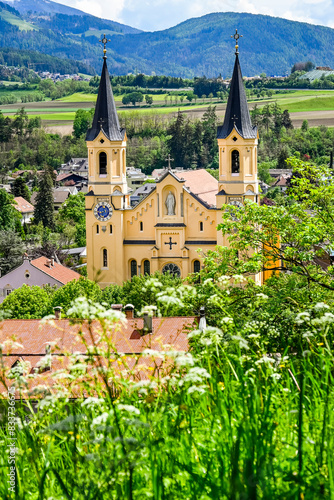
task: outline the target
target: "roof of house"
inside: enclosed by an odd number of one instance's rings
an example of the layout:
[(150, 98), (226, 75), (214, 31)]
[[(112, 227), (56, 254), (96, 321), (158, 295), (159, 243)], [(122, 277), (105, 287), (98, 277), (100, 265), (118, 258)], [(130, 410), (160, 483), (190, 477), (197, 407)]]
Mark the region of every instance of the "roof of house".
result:
[(119, 122), (109, 76), (106, 59), (104, 55), (103, 65), (100, 82), (98, 94), (92, 126), (87, 132), (86, 141), (93, 141), (99, 134), (101, 130), (110, 141), (122, 141), (125, 134), (125, 129), (121, 129)]
[(54, 261), (52, 265), (52, 260), (43, 256), (38, 258), (31, 261), (31, 265), (38, 269), (42, 271), (56, 280), (63, 284), (65, 284), (75, 279), (80, 279), (80, 274)]
[(291, 176), (287, 176), (283, 175), (272, 185), (275, 187), (277, 186), (284, 187), (288, 186)]
[(208, 172), (204, 169), (200, 169), (198, 170), (194, 170), (184, 171), (178, 174), (179, 178), (186, 180), (185, 185), (190, 191), (201, 199), (201, 200), (210, 205), (216, 205), (216, 197), (218, 190), (218, 181)]
[(22, 197), (15, 197), (14, 200), (16, 203), (16, 205), (14, 205), (15, 209), (22, 213), (29, 213), (34, 212), (34, 206), (29, 202)]
[[(83, 336), (78, 335), (81, 325), (75, 324), (67, 319), (54, 320), (53, 322), (42, 322), (38, 320), (14, 320), (3, 320), (0, 324), (0, 337), (9, 339), (14, 335), (21, 346), (12, 347), (10, 354), (18, 356), (45, 354), (45, 346), (51, 342), (57, 341), (57, 345), (54, 349), (55, 354), (67, 350), (73, 352), (88, 352), (84, 342), (91, 346), (92, 338), (88, 335), (90, 326), (84, 323), (82, 327)], [(140, 353), (147, 348), (151, 348), (157, 351), (163, 351), (166, 345), (173, 345), (175, 349), (184, 351), (188, 350), (188, 341), (187, 332), (197, 327), (196, 317), (174, 317), (158, 318), (154, 317), (152, 321), (152, 333), (143, 334), (144, 323), (142, 318), (129, 319), (124, 324), (111, 327), (108, 337), (115, 347), (117, 351), (126, 354), (133, 354)], [(101, 331), (101, 325), (96, 320), (91, 329), (94, 339), (97, 339)]]
[(54, 203), (60, 204), (64, 203), (71, 194), (70, 188), (69, 186), (66, 190), (62, 190), (54, 189), (53, 194)]
[(78, 180), (82, 180), (82, 181), (86, 180), (86, 178), (76, 173), (70, 172), (72, 173), (67, 173), (59, 174), (56, 179), (56, 182), (65, 181), (73, 178), (74, 177)]
[[(96, 379), (89, 376), (92, 367), (106, 363), (113, 368), (114, 376), (137, 380), (150, 378), (154, 375), (163, 376), (162, 364), (169, 370), (174, 356), (168, 356), (168, 351), (188, 351), (188, 341), (187, 332), (199, 327), (197, 318), (191, 317), (171, 317), (169, 318), (152, 318), (152, 333), (143, 332), (143, 319), (130, 319), (125, 323), (109, 327), (104, 338), (108, 338), (108, 345), (113, 345), (112, 350), (125, 355), (126, 359), (122, 356), (122, 361), (107, 350), (107, 345), (101, 338), (102, 330), (99, 322), (75, 324), (69, 320), (55, 320), (42, 323), (40, 320), (3, 320), (0, 324), (0, 341), (14, 339), (16, 344), (4, 343), (3, 361), (6, 368), (10, 369), (18, 362), (25, 362), (26, 373), (34, 374), (29, 377), (27, 388), (20, 392), (19, 397), (30, 397), (37, 398), (32, 389), (42, 383), (51, 390), (56, 382), (58, 391), (63, 382), (67, 388), (66, 377), (61, 379), (55, 379), (54, 375), (60, 370), (69, 370), (71, 362), (67, 354), (75, 353), (83, 356), (87, 355), (87, 347), (98, 343), (99, 352), (106, 352), (108, 359), (100, 357), (87, 360), (87, 383), (96, 384)], [(72, 384), (69, 388), (72, 397), (88, 397), (83, 385)], [(51, 347), (51, 358), (47, 372), (39, 371), (38, 367), (47, 361), (48, 346)], [(152, 353), (145, 353), (144, 349), (152, 349)], [(8, 386), (12, 384), (12, 380), (7, 379)], [(138, 363), (138, 354), (142, 354)]]
[(235, 63), (230, 86), (230, 90), (225, 115), (223, 125), (218, 127), (217, 134), (217, 139), (226, 139), (234, 129), (242, 137), (246, 139), (257, 138), (257, 127), (253, 127), (250, 116), (239, 61), (238, 53), (236, 53)]

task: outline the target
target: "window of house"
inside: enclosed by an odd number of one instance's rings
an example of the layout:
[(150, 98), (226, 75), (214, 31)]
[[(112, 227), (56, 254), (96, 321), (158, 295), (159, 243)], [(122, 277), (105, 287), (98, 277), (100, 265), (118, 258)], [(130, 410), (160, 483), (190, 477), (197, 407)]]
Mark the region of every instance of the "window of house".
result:
[(108, 267), (108, 258), (107, 249), (103, 249), (103, 267), (106, 267), (104, 268)]
[(107, 173), (107, 155), (105, 152), (101, 152), (99, 155), (99, 174), (102, 175), (106, 175)]
[(203, 231), (203, 222), (201, 221), (199, 225), (200, 225), (200, 231)]
[(140, 225), (140, 231), (143, 231), (143, 223), (141, 220)]
[(6, 292), (6, 296), (7, 296), (13, 291), (11, 289), (7, 289)]
[(113, 232), (112, 224), (110, 224), (109, 228), (110, 226), (110, 234), (114, 233)]
[(240, 156), (238, 151), (237, 150), (233, 150), (231, 154), (231, 159), (232, 173), (239, 173), (240, 171)]
[(137, 275), (137, 264), (136, 260), (132, 260), (130, 265), (131, 279), (132, 277)]
[(96, 234), (99, 234), (99, 226), (97, 223), (96, 228)]
[(144, 275), (147, 275), (145, 274), (149, 275), (150, 273), (150, 262), (149, 260), (145, 260), (144, 263)]
[(28, 279), (30, 278), (30, 274), (27, 270), (25, 273), (25, 278)]

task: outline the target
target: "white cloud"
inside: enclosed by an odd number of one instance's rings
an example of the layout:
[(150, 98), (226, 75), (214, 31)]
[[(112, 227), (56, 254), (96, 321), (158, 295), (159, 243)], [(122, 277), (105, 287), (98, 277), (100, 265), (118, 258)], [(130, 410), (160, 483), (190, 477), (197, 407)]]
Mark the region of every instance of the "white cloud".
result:
[(62, 0), (63, 3), (100, 17), (116, 21), (148, 31), (156, 31), (171, 27), (193, 17), (197, 17), (214, 12), (247, 12), (255, 14), (263, 14), (316, 24), (320, 24), (332, 27), (334, 23), (334, 0), (272, 0), (268, 6), (268, 0), (238, 0), (234, 1), (230, 0), (223, 1), (219, 0), (179, 0), (150, 0), (111, 0), (107, 3), (103, 0)]

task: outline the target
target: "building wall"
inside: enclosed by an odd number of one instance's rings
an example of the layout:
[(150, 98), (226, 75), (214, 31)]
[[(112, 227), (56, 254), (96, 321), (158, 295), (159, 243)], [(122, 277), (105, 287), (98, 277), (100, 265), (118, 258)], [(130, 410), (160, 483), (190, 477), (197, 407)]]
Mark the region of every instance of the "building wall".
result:
[(9, 291), (11, 291), (21, 287), (24, 283), (30, 286), (41, 286), (48, 284), (52, 286), (56, 285), (58, 287), (63, 285), (60, 282), (36, 268), (26, 259), (22, 265), (5, 275), (0, 278), (0, 304), (5, 299)]

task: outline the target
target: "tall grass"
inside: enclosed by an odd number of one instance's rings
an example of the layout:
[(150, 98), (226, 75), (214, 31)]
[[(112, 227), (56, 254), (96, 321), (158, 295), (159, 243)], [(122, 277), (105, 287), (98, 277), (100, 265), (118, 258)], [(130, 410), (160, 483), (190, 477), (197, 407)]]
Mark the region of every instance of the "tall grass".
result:
[[(29, 399), (17, 404), (17, 478), (15, 495), (7, 491), (6, 425), (1, 428), (0, 497), (23, 499), (189, 499), (193, 500), (222, 499), (307, 499), (334, 498), (333, 375), (333, 348), (330, 325), (324, 311), (318, 314), (319, 324), (314, 327), (306, 317), (299, 323), (301, 338), (296, 354), (269, 355), (261, 348), (261, 339), (236, 332), (231, 320), (226, 320), (226, 330), (208, 328), (205, 332), (196, 331), (190, 334), (191, 353), (179, 353), (169, 348), (159, 353), (148, 351), (139, 356), (126, 356), (116, 352), (110, 340), (110, 319), (100, 319), (98, 342), (93, 330), (97, 328), (87, 319), (94, 344), (88, 348), (89, 355), (52, 356), (52, 363), (60, 368), (52, 373), (54, 385), (51, 391), (41, 385), (44, 374), (24, 376), (20, 370), (2, 373), (26, 395), (25, 381), (34, 386), (30, 394), (38, 401), (34, 409)], [(84, 345), (88, 346), (87, 334), (80, 337)]]

